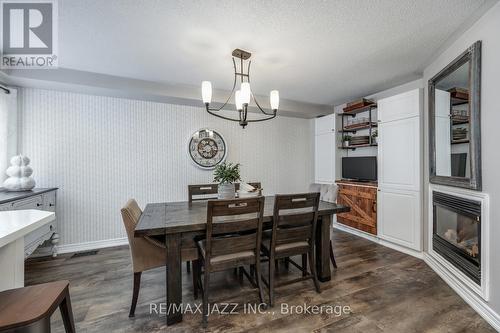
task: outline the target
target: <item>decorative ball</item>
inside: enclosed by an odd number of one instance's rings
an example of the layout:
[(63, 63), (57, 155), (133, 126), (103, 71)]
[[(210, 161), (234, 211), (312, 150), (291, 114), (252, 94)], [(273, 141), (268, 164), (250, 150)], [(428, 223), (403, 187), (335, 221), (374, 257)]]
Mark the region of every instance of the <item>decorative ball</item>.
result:
[(3, 186), (6, 189), (10, 191), (25, 191), (33, 189), (35, 186), (35, 180), (31, 176), (33, 173), (33, 169), (29, 166), (30, 160), (27, 156), (19, 155), (13, 156), (10, 161), (12, 165), (6, 170), (6, 174), (10, 177), (4, 181)]

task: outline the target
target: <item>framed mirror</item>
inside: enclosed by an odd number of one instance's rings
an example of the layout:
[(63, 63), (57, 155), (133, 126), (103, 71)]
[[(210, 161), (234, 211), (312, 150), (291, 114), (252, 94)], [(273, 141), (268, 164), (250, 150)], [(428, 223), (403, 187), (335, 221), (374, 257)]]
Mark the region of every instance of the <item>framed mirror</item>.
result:
[(429, 105), (429, 127), (430, 179), (431, 183), (471, 189), (480, 191), (482, 187), (481, 180), (481, 144), (480, 121), (481, 47), (481, 41), (477, 41), (445, 68), (428, 81)]

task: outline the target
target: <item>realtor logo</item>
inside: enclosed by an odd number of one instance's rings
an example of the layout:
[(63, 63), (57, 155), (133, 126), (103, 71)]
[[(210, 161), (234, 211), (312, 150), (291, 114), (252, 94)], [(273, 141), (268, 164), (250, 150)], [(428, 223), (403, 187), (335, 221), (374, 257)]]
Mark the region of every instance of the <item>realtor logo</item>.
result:
[(40, 0), (24, 1), (0, 0), (1, 13), (0, 16), (2, 19), (1, 30), (1, 68), (23, 68), (27, 69), (42, 68), (57, 68), (57, 0)]

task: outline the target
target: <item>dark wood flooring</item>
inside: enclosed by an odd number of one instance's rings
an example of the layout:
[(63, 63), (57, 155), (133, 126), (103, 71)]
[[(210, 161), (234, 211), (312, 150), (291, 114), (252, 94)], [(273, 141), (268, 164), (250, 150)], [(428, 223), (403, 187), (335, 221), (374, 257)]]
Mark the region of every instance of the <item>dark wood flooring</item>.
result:
[[(276, 294), (276, 306), (264, 314), (244, 314), (242, 304), (258, 302), (258, 292), (245, 280), (242, 286), (232, 272), (214, 274), (210, 301), (217, 303), (239, 303), (238, 314), (212, 315), (209, 320), (208, 331), (251, 332), (396, 332), (495, 332), (492, 328), (427, 266), (423, 261), (343, 232), (335, 232), (334, 240), (336, 257), (339, 268), (334, 273), (332, 281), (321, 284), (322, 294), (315, 293), (311, 280), (277, 289)], [(117, 247), (99, 250), (97, 254), (73, 258), (69, 255), (62, 255), (55, 259), (43, 258), (28, 260), (26, 266), (26, 285), (64, 279), (70, 280), (70, 290), (77, 332), (163, 332), (167, 330), (164, 316), (150, 313), (150, 303), (158, 304), (165, 301), (165, 269), (157, 269), (144, 273), (135, 318), (129, 319), (128, 314), (132, 290), (132, 273), (128, 247)], [(351, 313), (338, 316), (326, 313), (321, 314), (281, 313), (281, 303), (291, 305), (317, 305), (350, 306)], [(201, 331), (201, 314), (184, 314), (184, 322), (167, 328), (173, 332), (186, 332)], [(186, 304), (194, 305), (190, 276), (183, 272), (183, 298)], [(52, 319), (52, 332), (64, 332), (60, 315), (57, 310)], [(281, 266), (279, 279), (297, 277), (300, 273), (291, 265), (288, 272)]]

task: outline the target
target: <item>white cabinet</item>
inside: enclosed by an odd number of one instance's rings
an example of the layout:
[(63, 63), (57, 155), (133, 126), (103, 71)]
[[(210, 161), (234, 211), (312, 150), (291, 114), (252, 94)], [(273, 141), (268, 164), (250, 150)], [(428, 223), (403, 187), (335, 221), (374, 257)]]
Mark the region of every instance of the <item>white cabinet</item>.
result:
[(315, 119), (315, 135), (317, 135), (334, 132), (335, 128), (335, 114), (330, 114), (332, 115), (328, 115), (321, 117)]
[(379, 175), (378, 179), (379, 187), (411, 190), (416, 191), (420, 190), (420, 140), (420, 117), (413, 117), (393, 121), (380, 123), (378, 129), (379, 134), (378, 141), (378, 170)]
[[(35, 189), (29, 192), (6, 192), (0, 191), (0, 211), (11, 210), (25, 210), (32, 209), (56, 212), (56, 191), (55, 187), (50, 189)], [(29, 257), (38, 247), (50, 239), (52, 254), (57, 256), (57, 245), (59, 236), (57, 232), (57, 222), (54, 220), (27, 234), (24, 238), (24, 253), (25, 257)]]
[(326, 116), (315, 119), (315, 183), (334, 183), (335, 179), (335, 150), (336, 152), (335, 143), (335, 114)]
[(378, 233), (381, 238), (403, 246), (417, 250), (421, 250), (421, 229), (420, 196), (420, 192), (412, 191), (404, 191), (379, 189), (377, 197), (378, 207)]
[(417, 89), (383, 99), (377, 101), (378, 109), (378, 122), (386, 122), (412, 117), (420, 117), (421, 113), (422, 103), (421, 101), (423, 94), (421, 89)]
[(377, 218), (378, 222), (378, 236), (383, 239), (418, 251), (422, 249), (421, 232), (421, 163), (422, 159), (421, 146), (421, 130), (422, 90), (418, 89), (378, 101), (378, 115), (379, 119), (378, 136), (378, 210)]

